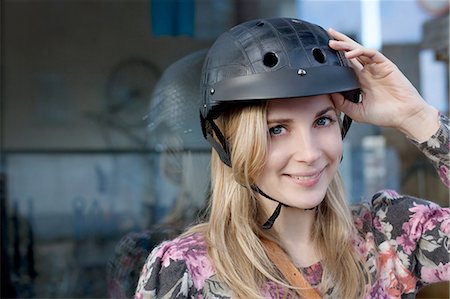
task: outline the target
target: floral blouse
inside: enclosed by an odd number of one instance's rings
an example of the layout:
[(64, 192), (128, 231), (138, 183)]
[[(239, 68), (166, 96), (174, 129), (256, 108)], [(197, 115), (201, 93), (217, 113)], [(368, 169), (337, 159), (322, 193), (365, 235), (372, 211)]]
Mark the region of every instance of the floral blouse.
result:
[[(431, 202), (408, 196), (400, 195), (390, 190), (383, 190), (374, 195), (371, 202), (353, 207), (354, 222), (358, 233), (353, 236), (353, 246), (365, 259), (372, 278), (372, 284), (367, 286), (366, 299), (414, 298), (418, 290), (424, 285), (437, 282), (450, 280), (450, 209), (441, 207)], [(149, 256), (142, 270), (134, 299), (155, 298), (233, 298), (231, 291), (217, 279), (213, 266), (208, 257), (204, 237), (198, 233), (164, 242), (155, 248)], [(446, 186), (450, 185), (449, 158), (449, 119), (440, 114), (441, 127), (429, 140), (420, 144), (412, 141), (434, 164), (442, 181)], [(309, 267), (300, 269), (304, 276), (313, 287), (318, 286), (322, 277), (322, 269), (320, 262)], [(275, 298), (279, 295), (277, 286), (269, 282), (261, 288), (265, 298)], [(332, 288), (324, 296), (324, 298), (333, 298)]]

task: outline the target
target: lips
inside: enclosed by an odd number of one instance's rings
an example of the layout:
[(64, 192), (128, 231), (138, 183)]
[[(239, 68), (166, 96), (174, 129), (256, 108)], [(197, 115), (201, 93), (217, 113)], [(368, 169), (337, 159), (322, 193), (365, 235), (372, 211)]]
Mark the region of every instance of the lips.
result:
[(287, 177), (292, 181), (298, 185), (304, 186), (305, 187), (309, 187), (315, 185), (320, 179), (325, 167), (318, 171), (299, 174), (286, 174)]

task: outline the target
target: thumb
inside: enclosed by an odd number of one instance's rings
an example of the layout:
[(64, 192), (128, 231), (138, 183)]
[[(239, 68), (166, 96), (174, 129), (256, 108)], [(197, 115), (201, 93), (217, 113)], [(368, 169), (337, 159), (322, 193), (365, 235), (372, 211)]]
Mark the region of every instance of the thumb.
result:
[(360, 110), (361, 106), (349, 100), (345, 99), (343, 95), (339, 93), (333, 93), (332, 95), (331, 93), (331, 98), (336, 108), (337, 109), (350, 117), (355, 120), (358, 121), (360, 113)]

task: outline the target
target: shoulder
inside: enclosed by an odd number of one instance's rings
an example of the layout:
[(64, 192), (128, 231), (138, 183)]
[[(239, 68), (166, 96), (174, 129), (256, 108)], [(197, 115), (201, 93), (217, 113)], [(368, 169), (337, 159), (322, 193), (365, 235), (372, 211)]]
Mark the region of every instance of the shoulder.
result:
[(434, 229), (436, 226), (446, 232), (450, 229), (449, 225), (450, 211), (448, 208), (443, 208), (433, 202), (407, 195), (402, 195), (393, 190), (382, 190), (373, 195), (371, 202), (367, 202), (353, 207), (354, 222), (358, 230), (363, 232), (372, 231), (378, 244), (388, 239), (392, 239), (404, 234), (411, 234), (410, 229), (413, 229), (415, 234), (417, 234)]
[(373, 195), (371, 201), (366, 202), (350, 207), (355, 218), (362, 218), (367, 221), (373, 219), (378, 215), (386, 214), (387, 213), (391, 214), (395, 213), (397, 217), (404, 215), (408, 217), (410, 214), (421, 213), (429, 214), (432, 213), (439, 213), (442, 209), (439, 205), (427, 200), (408, 195), (402, 195), (393, 190), (387, 189), (379, 191)]
[(190, 294), (195, 294), (200, 291), (204, 284), (205, 279), (209, 278), (213, 273), (213, 269), (208, 257), (205, 240), (201, 234), (191, 234), (178, 237), (172, 240), (164, 242), (157, 246), (150, 254), (142, 270), (138, 285), (136, 294), (148, 292), (155, 294), (166, 294), (176, 289), (178, 293), (188, 296)]
[(155, 256), (160, 258), (166, 262), (169, 262), (168, 259), (175, 261), (180, 260), (184, 260), (188, 262), (196, 255), (201, 254), (199, 255), (206, 254), (206, 247), (204, 239), (201, 234), (189, 234), (191, 235), (181, 236), (169, 241), (164, 242), (158, 246), (158, 249)]
[(442, 208), (436, 203), (423, 199), (407, 195), (401, 195), (392, 190), (381, 190), (372, 197), (371, 208), (373, 214), (377, 217), (386, 218), (395, 223), (404, 223), (409, 221), (433, 219), (439, 220), (446, 219), (449, 215), (448, 209)]

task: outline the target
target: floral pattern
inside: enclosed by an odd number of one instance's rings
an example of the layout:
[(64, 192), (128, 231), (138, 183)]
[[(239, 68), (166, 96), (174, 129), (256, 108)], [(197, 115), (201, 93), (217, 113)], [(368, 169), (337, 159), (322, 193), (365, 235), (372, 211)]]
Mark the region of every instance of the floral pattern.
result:
[(437, 132), (432, 136), (429, 140), (422, 143), (418, 143), (413, 140), (409, 140), (413, 143), (426, 155), (433, 164), (437, 170), (439, 176), (441, 180), (445, 185), (445, 186), (450, 187), (450, 170), (449, 172), (450, 158), (449, 152), (450, 144), (450, 140), (449, 136), (450, 132), (450, 123), (448, 118), (443, 114), (439, 114), (439, 120), (441, 125)]
[[(358, 254), (364, 259), (371, 275), (372, 284), (367, 286), (366, 299), (392, 299), (396, 298), (413, 299), (422, 285), (450, 280), (450, 209), (440, 207), (434, 203), (413, 197), (400, 195), (391, 190), (382, 190), (373, 196), (372, 202), (353, 207), (354, 222), (356, 230), (353, 239), (353, 246)], [(212, 264), (207, 255), (206, 243), (200, 234), (192, 234), (165, 242), (156, 247), (149, 256), (142, 270), (134, 299), (155, 298), (233, 298), (229, 288), (218, 280)], [(441, 128), (427, 141), (421, 144), (412, 141), (429, 159), (434, 164), (442, 181), (446, 186), (450, 186), (449, 157), (449, 121), (445, 116), (440, 115)], [(323, 271), (320, 262), (307, 268), (300, 269), (307, 280), (314, 286), (320, 284)], [(266, 298), (282, 297), (281, 288), (269, 281), (261, 290)], [(334, 298), (332, 288), (325, 293), (324, 298)]]

